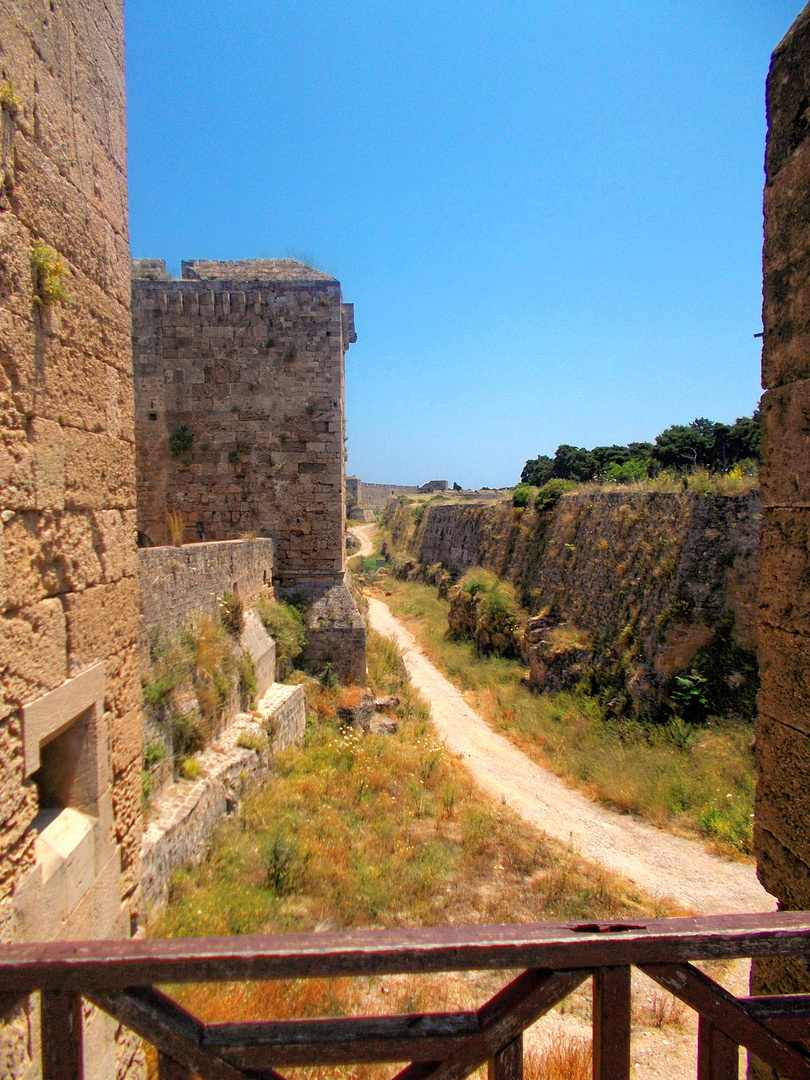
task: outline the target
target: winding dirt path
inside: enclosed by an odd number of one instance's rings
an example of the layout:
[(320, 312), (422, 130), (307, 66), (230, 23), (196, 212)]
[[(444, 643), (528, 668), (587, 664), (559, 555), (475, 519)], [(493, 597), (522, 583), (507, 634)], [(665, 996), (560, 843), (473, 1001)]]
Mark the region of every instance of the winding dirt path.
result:
[[(629, 815), (620, 814), (600, 806), (564, 785), (557, 776), (534, 763), (502, 736), (492, 730), (467, 703), (452, 683), (428, 660), (412, 636), (380, 599), (368, 597), (371, 627), (398, 642), (410, 679), (430, 704), (434, 724), (449, 749), (460, 755), (481, 787), (508, 806), (534, 827), (564, 842), (570, 842), (583, 855), (628, 878), (653, 895), (670, 898), (700, 914), (745, 913), (775, 910), (775, 900), (759, 885), (752, 865), (728, 861), (708, 853), (700, 843), (666, 833)], [(357, 527), (361, 555), (371, 554), (371, 538), (376, 526)]]

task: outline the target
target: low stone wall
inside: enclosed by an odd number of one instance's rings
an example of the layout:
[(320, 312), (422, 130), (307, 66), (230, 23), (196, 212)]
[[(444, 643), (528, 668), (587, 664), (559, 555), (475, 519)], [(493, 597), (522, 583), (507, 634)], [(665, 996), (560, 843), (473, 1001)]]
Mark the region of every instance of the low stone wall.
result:
[[(305, 701), (303, 687), (275, 684), (263, 697), (256, 710), (261, 719), (251, 714), (238, 714), (225, 732), (197, 757), (201, 774), (193, 781), (181, 780), (165, 789), (153, 805), (153, 813), (144, 833), (141, 884), (144, 901), (149, 908), (166, 903), (172, 874), (182, 866), (199, 864), (208, 851), (212, 831), (226, 813), (234, 811), (247, 792), (267, 777), (274, 754), (301, 740), (305, 725)], [(255, 750), (239, 746), (239, 738), (246, 733), (257, 739), (265, 738), (269, 727), (273, 730), (265, 748)]]
[(141, 614), (141, 640), (143, 645), (150, 628), (160, 624), (169, 635), (178, 632), (191, 615), (200, 613), (216, 616), (219, 610), (218, 599), (227, 589), (238, 593), (246, 610), (253, 607), (261, 592), (272, 589), (274, 549), (273, 541), (267, 537), (251, 540), (238, 540), (140, 549), (138, 553)]

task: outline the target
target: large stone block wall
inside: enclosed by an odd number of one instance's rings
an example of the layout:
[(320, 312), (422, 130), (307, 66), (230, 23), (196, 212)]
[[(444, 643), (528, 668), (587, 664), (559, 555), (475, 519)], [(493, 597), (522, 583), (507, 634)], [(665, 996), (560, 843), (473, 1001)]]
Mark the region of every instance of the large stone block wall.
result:
[[(0, 649), (3, 691), (0, 725), (0, 940), (128, 935), (139, 873), (141, 746), (137, 649), (138, 619), (134, 449), (126, 167), (123, 28), (121, 3), (100, 0), (31, 1), (0, 0), (0, 446)], [(36, 1075), (37, 1005), (33, 1000), (6, 1017), (0, 1032), (0, 1058), (9, 1077)], [(133, 1044), (119, 1044), (117, 1066), (108, 1022), (97, 1016), (89, 1022), (86, 1076), (122, 1076), (139, 1055)], [(31, 261), (38, 242), (53, 248), (67, 270), (64, 301), (50, 303)], [(66, 758), (78, 768), (71, 778), (58, 763)]]
[[(344, 382), (343, 353), (354, 336), (350, 305), (343, 305), (339, 281), (290, 261), (251, 261), (239, 263), (185, 263), (183, 280), (170, 282), (133, 277), (133, 353), (135, 378), (139, 529), (154, 544), (168, 543), (168, 514), (181, 513), (187, 539), (233, 540), (250, 531), (276, 539), (279, 575), (287, 577), (342, 573), (344, 566)], [(193, 437), (188, 451), (171, 457), (170, 435), (185, 425)]]
[[(352, 306), (343, 303), (339, 281), (291, 260), (247, 260), (235, 263), (184, 262), (182, 281), (165, 280), (159, 259), (133, 262), (133, 356), (136, 402), (138, 526), (143, 542), (167, 543), (170, 515), (181, 515), (185, 539), (228, 540), (252, 533), (273, 539), (276, 548), (273, 575), (282, 597), (302, 593), (312, 605), (305, 661), (315, 668), (330, 663), (338, 678), (365, 681), (365, 642), (362, 620), (345, 585), (344, 390), (344, 352), (355, 338)], [(190, 443), (181, 453), (170, 447), (171, 436), (182, 429), (190, 433)], [(340, 608), (340, 621), (330, 618)], [(330, 619), (320, 617), (328, 607)]]
[[(810, 137), (810, 10), (807, 6), (774, 52), (768, 82), (768, 130), (766, 160), (763, 313), (763, 463), (761, 488), (764, 507), (759, 588), (761, 694), (757, 749), (758, 779), (756, 809), (755, 846), (760, 880), (785, 908), (810, 909), (810, 590), (810, 427)], [(810, 975), (806, 964), (781, 961), (756, 962), (753, 984), (756, 992), (810, 992)]]
[(706, 496), (694, 493), (620, 492), (565, 495), (551, 511), (513, 509), (510, 500), (494, 504), (431, 504), (415, 516), (411, 505), (392, 506), (387, 516), (394, 548), (408, 551), (424, 568), (439, 564), (456, 577), (479, 565), (514, 583), (520, 600), (533, 613), (546, 609), (555, 622), (570, 622), (594, 641), (597, 661), (627, 650), (617, 644), (631, 633), (639, 656), (628, 689), (641, 712), (656, 712), (673, 675), (688, 666), (696, 652), (714, 639), (718, 624), (732, 614), (734, 640), (749, 651), (756, 648), (757, 543), (762, 510), (757, 493), (738, 496)]
[(192, 544), (179, 547), (159, 547), (139, 549), (138, 557), (143, 636), (154, 626), (160, 626), (169, 634), (177, 633), (191, 616), (199, 613), (217, 617), (219, 613), (219, 600), (226, 589), (238, 593), (245, 609), (254, 608), (258, 595), (272, 591), (273, 540), (264, 538), (249, 540)]

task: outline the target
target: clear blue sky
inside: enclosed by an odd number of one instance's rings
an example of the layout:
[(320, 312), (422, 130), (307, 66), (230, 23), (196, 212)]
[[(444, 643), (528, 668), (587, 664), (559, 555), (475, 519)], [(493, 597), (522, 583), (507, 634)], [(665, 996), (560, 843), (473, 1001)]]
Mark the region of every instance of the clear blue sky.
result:
[(176, 275), (182, 258), (232, 259), (303, 254), (342, 281), (344, 299), (354, 303), (358, 340), (347, 353), (348, 469), (367, 481), (414, 484), (438, 477), (470, 486), (513, 484), (525, 460), (565, 442), (584, 446), (653, 438), (664, 427), (703, 416), (726, 422), (753, 411), (759, 391), (761, 205), (765, 83), (770, 53), (802, 7), (797, 0), (505, 0), (296, 0), (126, 0), (131, 246), (135, 257), (164, 257)]

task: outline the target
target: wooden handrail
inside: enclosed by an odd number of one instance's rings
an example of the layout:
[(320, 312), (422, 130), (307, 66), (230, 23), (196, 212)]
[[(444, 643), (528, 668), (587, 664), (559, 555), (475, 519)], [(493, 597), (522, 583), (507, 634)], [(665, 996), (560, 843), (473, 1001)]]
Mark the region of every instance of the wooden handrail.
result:
[[(523, 1031), (591, 975), (594, 983), (594, 1077), (598, 1080), (628, 1080), (630, 1071), (631, 1006), (630, 969), (635, 965), (699, 1013), (699, 1080), (726, 1080), (737, 1075), (738, 1046), (746, 1047), (785, 1076), (810, 1080), (810, 1055), (800, 1043), (810, 1041), (810, 995), (736, 998), (692, 965), (693, 960), (810, 955), (810, 912), (784, 912), (631, 922), (534, 924), (191, 939), (20, 944), (0, 947), (0, 1000), (42, 991), (42, 1080), (82, 1080), (80, 1002), (83, 997), (153, 1044), (160, 1050), (163, 1077), (183, 1077), (193, 1071), (209, 1080), (237, 1080), (243, 1076), (282, 1080), (278, 1068), (306, 1065), (409, 1061), (396, 1080), (462, 1080), (483, 1062), (490, 1062), (490, 1080), (521, 1080)], [(166, 996), (157, 984), (419, 973), (496, 969), (524, 971), (476, 1012), (466, 1012), (206, 1024)]]

